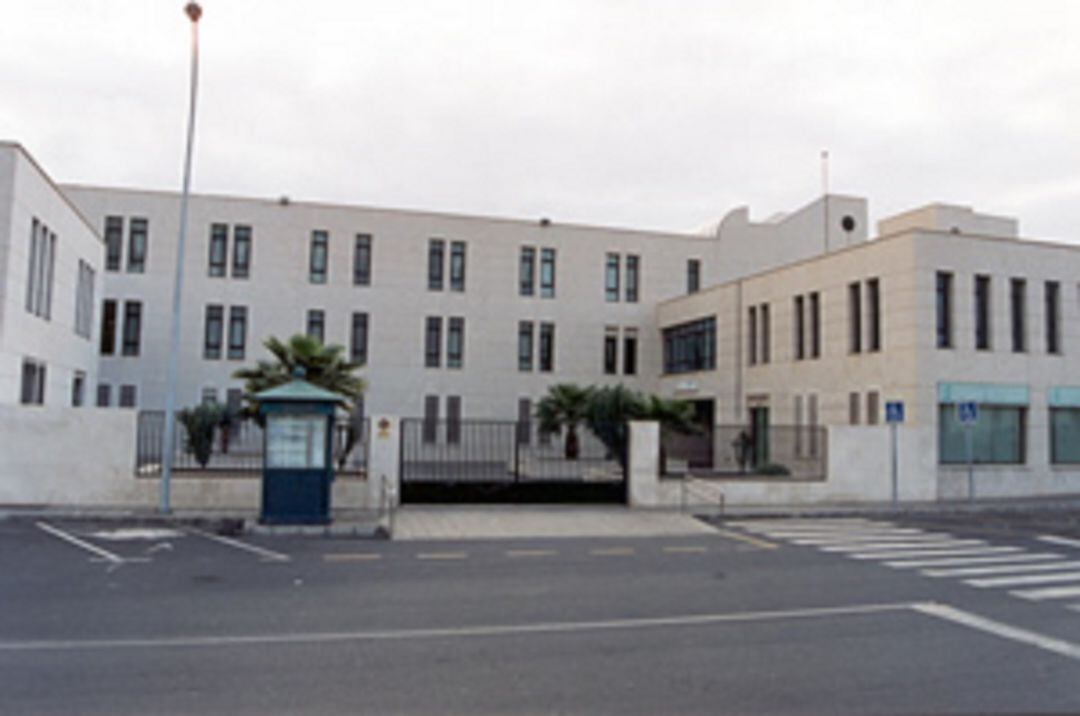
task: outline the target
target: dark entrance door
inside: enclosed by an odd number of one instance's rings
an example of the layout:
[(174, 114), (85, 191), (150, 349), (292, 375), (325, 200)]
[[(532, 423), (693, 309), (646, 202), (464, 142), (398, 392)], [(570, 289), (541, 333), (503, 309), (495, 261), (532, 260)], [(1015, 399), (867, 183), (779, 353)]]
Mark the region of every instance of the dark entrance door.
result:
[(689, 468), (712, 469), (714, 462), (713, 451), (715, 427), (715, 400), (698, 400), (691, 402), (694, 412), (693, 420), (698, 432), (692, 436), (692, 442), (693, 448), (687, 454), (687, 463)]
[(751, 467), (756, 468), (769, 463), (769, 407), (751, 407), (750, 412)]

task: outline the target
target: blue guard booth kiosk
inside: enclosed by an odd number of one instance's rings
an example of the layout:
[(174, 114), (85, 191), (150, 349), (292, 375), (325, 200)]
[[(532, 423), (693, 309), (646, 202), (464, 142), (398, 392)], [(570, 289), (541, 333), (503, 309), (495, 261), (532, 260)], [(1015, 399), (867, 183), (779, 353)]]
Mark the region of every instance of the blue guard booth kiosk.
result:
[(271, 524), (326, 524), (330, 522), (330, 498), (333, 475), (332, 445), (335, 407), (342, 402), (341, 396), (306, 382), (301, 371), (288, 383), (255, 394), (260, 416), (265, 420), (264, 437), (265, 441), (260, 522)]

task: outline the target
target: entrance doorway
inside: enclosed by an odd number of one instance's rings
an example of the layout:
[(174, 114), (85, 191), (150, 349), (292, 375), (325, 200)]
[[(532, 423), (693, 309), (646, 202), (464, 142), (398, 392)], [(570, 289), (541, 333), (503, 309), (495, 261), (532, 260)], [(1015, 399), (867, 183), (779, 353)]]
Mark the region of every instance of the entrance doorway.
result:
[(749, 409), (750, 416), (751, 460), (751, 467), (755, 469), (769, 463), (769, 408), (765, 406), (756, 406)]

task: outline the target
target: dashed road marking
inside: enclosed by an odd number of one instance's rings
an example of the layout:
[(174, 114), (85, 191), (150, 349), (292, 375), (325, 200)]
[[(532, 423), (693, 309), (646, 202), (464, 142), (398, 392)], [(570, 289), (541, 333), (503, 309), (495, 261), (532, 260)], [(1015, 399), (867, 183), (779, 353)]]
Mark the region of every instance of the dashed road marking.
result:
[(907, 568), (941, 567), (973, 565), (1013, 563), (1022, 563), (1061, 559), (1063, 555), (1056, 553), (1024, 553), (985, 557), (951, 557), (943, 559), (924, 559), (893, 561), (883, 562), (887, 566), (900, 569)]
[(1062, 572), (1062, 573), (1015, 575), (963, 580), (964, 583), (974, 587), (984, 588), (993, 587), (1015, 587), (1029, 585), (1074, 582), (1080, 582), (1080, 572)]
[(185, 531), (224, 545), (259, 556), (262, 561), (275, 562), (287, 562), (291, 560), (288, 555), (234, 539), (215, 534), (193, 527), (187, 527)]
[(1046, 543), (1077, 548), (1080, 549), (1080, 539), (1074, 539), (1052, 535), (1041, 535), (1037, 537), (1038, 540)]
[(505, 556), (509, 558), (538, 558), (554, 556), (558, 554), (556, 550), (546, 549), (513, 549), (505, 551)]
[(416, 558), (421, 560), (440, 561), (465, 560), (468, 556), (468, 552), (427, 552), (417, 553)]
[(958, 540), (950, 538), (945, 538), (932, 542), (885, 542), (842, 544), (820, 547), (821, 551), (833, 553), (844, 553), (867, 552), (896, 550), (897, 551), (909, 551), (913, 549), (923, 550), (984, 546), (986, 542), (982, 540)]
[(633, 555), (635, 551), (634, 548), (626, 547), (613, 547), (609, 548), (598, 548), (590, 549), (589, 554), (593, 556), (628, 556)]
[(703, 546), (691, 546), (666, 546), (663, 548), (663, 552), (677, 554), (699, 554), (707, 552), (707, 548)]
[(937, 569), (924, 569), (920, 573), (925, 576), (938, 578), (945, 577), (972, 577), (1008, 574), (1042, 572), (1046, 572), (1064, 569), (1080, 569), (1080, 562), (1056, 560), (1048, 562), (1041, 562), (1033, 564), (1028, 563)]
[(323, 555), (323, 560), (329, 562), (364, 562), (377, 561), (382, 559), (382, 554), (378, 553), (329, 553)]
[(1020, 547), (975, 547), (955, 549), (921, 550), (890, 552), (877, 551), (865, 553), (853, 553), (846, 556), (859, 560), (868, 560), (929, 557), (938, 556), (971, 556), (1022, 552)]
[(62, 540), (89, 552), (106, 561), (113, 564), (122, 564), (125, 559), (111, 552), (79, 538), (67, 532), (42, 521), (39, 521), (35, 523), (38, 528)]

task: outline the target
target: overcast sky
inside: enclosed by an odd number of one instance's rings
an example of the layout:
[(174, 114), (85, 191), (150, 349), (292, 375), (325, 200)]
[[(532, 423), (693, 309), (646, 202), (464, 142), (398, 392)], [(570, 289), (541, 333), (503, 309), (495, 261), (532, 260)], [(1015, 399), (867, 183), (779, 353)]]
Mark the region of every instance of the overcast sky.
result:
[[(794, 2), (519, 0), (433, 2), (342, 0), (203, 0), (201, 85), (194, 178), (195, 191), (316, 200), (681, 231), (715, 220), (735, 206), (749, 205), (755, 219), (798, 207), (821, 194), (820, 151), (831, 152), (831, 191), (868, 196), (873, 219), (937, 199), (1019, 216), (1024, 236), (1080, 240), (1080, 1)], [(179, 0), (10, 0), (0, 22), (0, 138), (21, 141), (57, 181), (177, 190), (180, 184), (187, 92), (188, 26)]]

